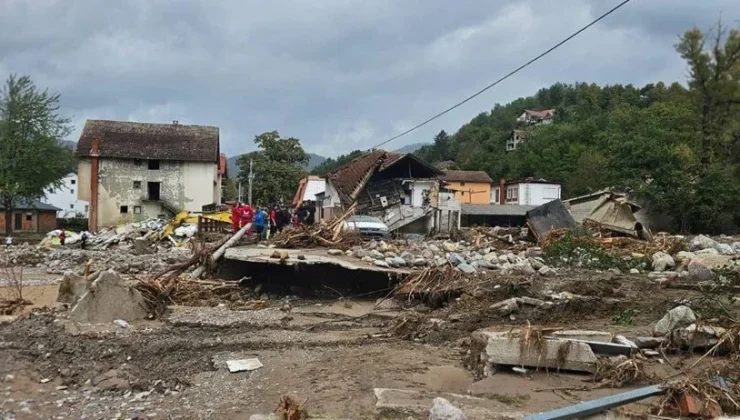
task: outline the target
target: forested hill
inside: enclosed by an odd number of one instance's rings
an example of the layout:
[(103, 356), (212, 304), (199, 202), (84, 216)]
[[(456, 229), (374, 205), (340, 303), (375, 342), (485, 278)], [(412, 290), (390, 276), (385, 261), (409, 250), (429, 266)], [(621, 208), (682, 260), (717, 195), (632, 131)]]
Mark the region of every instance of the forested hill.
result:
[[(690, 75), (685, 87), (678, 83), (666, 84), (659, 82), (641, 87), (617, 85), (601, 86), (584, 83), (569, 85), (559, 83), (537, 92), (534, 96), (518, 99), (506, 105), (497, 105), (489, 112), (481, 113), (452, 135), (442, 132), (436, 136), (432, 145), (423, 148), (416, 154), (431, 162), (452, 160), (462, 169), (487, 171), (492, 178), (519, 179), (532, 176), (562, 182), (564, 199), (607, 187), (626, 190), (672, 218), (679, 229), (716, 231), (740, 222), (740, 178), (737, 170), (740, 157), (740, 30), (729, 31), (719, 44), (696, 29), (686, 32), (675, 48), (686, 62)], [(517, 126), (516, 118), (526, 109), (538, 110), (556, 108), (556, 115), (553, 124), (527, 127), (526, 140), (515, 151), (506, 152), (506, 139)]]

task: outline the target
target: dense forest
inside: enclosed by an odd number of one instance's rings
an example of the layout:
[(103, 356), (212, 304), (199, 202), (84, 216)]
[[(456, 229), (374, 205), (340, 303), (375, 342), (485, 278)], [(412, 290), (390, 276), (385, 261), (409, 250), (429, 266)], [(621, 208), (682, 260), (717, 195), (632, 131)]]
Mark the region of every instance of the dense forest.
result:
[[(451, 135), (440, 131), (432, 144), (421, 149), (417, 154), (429, 162), (454, 161), (461, 170), (486, 170), (493, 179), (543, 178), (562, 182), (564, 199), (609, 187), (630, 192), (633, 197), (650, 204), (651, 208), (672, 218), (678, 228), (685, 230), (717, 231), (740, 222), (740, 34), (738, 30), (727, 31), (719, 24), (709, 35), (694, 29), (686, 32), (676, 45), (676, 50), (688, 64), (689, 76), (686, 84), (655, 82), (642, 87), (629, 85), (557, 84), (539, 91), (533, 96), (518, 99), (506, 105), (495, 105), (491, 111), (482, 113)], [(527, 140), (510, 153), (505, 150), (506, 139), (517, 126), (516, 118), (526, 109), (535, 110), (556, 108), (555, 120), (552, 124), (527, 127)]]

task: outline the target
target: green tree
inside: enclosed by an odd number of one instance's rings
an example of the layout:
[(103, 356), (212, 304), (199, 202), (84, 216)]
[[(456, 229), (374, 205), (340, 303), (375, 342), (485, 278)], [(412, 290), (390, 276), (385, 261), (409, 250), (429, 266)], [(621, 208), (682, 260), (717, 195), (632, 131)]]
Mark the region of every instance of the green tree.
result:
[(72, 167), (72, 155), (70, 150), (59, 143), (59, 140), (70, 133), (69, 119), (63, 118), (58, 114), (59, 106), (59, 94), (51, 93), (46, 89), (40, 92), (29, 77), (10, 75), (0, 93), (0, 199), (5, 209), (5, 231), (11, 234), (13, 229), (12, 216), (15, 204), (20, 200), (31, 200), (41, 198), (46, 187), (58, 187), (62, 178)]
[(255, 137), (254, 141), (259, 150), (241, 156), (237, 162), (240, 169), (239, 177), (244, 185), (248, 185), (248, 174), (251, 160), (253, 164), (254, 179), (252, 188), (253, 202), (263, 205), (289, 201), (295, 192), (300, 179), (306, 175), (305, 166), (308, 162), (310, 156), (302, 149), (299, 138), (281, 138), (277, 131), (263, 133)]
[(325, 176), (329, 173), (335, 170), (356, 158), (366, 153), (360, 150), (355, 150), (347, 154), (339, 155), (336, 159), (332, 158), (329, 158), (311, 170), (311, 174), (321, 176)]

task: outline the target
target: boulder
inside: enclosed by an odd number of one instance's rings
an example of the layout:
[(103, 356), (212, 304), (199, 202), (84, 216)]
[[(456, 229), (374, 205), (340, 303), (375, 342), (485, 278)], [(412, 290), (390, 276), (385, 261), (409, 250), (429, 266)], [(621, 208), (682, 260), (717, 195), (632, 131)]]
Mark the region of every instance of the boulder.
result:
[(654, 336), (662, 337), (670, 333), (674, 330), (678, 328), (686, 327), (696, 322), (696, 317), (693, 311), (688, 306), (677, 306), (669, 311), (655, 326), (653, 332)]
[(384, 260), (378, 259), (373, 261), (373, 264), (376, 266), (384, 268), (389, 268), (390, 266), (388, 262)]
[(372, 251), (371, 249), (369, 256), (375, 260), (377, 260), (384, 259), (385, 257), (383, 253), (374, 249)]
[(718, 243), (716, 247), (715, 248), (719, 253), (721, 255), (727, 255), (731, 256), (736, 254), (735, 250), (731, 245), (723, 243)]
[(450, 242), (443, 242), (443, 244), (442, 245), (444, 250), (448, 252), (455, 252), (458, 250), (458, 246), (456, 243)]
[(691, 261), (696, 256), (693, 252), (681, 251), (676, 254), (676, 256), (675, 260), (680, 263), (687, 263)]
[(652, 262), (654, 271), (659, 272), (665, 271), (667, 268), (675, 267), (675, 262), (673, 258), (668, 254), (664, 252), (656, 252), (652, 257)]
[(712, 239), (703, 235), (698, 235), (691, 240), (690, 245), (690, 250), (694, 251), (715, 248), (718, 243)]
[(732, 257), (728, 256), (721, 255), (715, 254), (703, 254), (697, 253), (694, 259), (693, 258), (689, 264), (689, 268), (693, 264), (697, 264), (706, 267), (707, 269), (714, 270), (727, 266), (729, 266), (732, 262)]
[(557, 272), (552, 268), (548, 266), (542, 266), (538, 271), (539, 274), (545, 277), (553, 277), (557, 275)]
[(682, 348), (701, 349), (707, 349), (712, 347), (718, 343), (722, 336), (727, 332), (725, 328), (708, 325), (703, 325), (691, 324), (689, 326), (677, 329), (672, 332), (672, 342)]
[(109, 270), (102, 273), (90, 285), (88, 290), (70, 312), (70, 316), (74, 321), (93, 323), (110, 323), (117, 319), (121, 319), (129, 321), (147, 318), (148, 314), (146, 301), (139, 291), (125, 282), (113, 271)]
[(343, 255), (344, 253), (342, 250), (338, 249), (329, 249), (327, 252), (328, 255), (336, 256)]
[(494, 252), (488, 252), (490, 253), (486, 253), (483, 257), (484, 260), (491, 262), (498, 262), (498, 255)]
[(535, 270), (532, 266), (528, 261), (523, 261), (513, 265), (511, 268), (514, 273), (516, 273), (524, 275), (533, 275), (537, 272)]
[(714, 280), (717, 276), (713, 271), (702, 264), (697, 262), (693, 262), (688, 265), (688, 273), (684, 277), (687, 281), (694, 282), (701, 282), (710, 281)]
[(72, 272), (65, 272), (61, 283), (58, 290), (57, 302), (73, 305), (87, 292), (88, 283), (85, 277), (76, 274)]
[(461, 410), (453, 406), (450, 402), (443, 398), (438, 397), (433, 400), (433, 405), (430, 411), (429, 420), (466, 420), (466, 416)]

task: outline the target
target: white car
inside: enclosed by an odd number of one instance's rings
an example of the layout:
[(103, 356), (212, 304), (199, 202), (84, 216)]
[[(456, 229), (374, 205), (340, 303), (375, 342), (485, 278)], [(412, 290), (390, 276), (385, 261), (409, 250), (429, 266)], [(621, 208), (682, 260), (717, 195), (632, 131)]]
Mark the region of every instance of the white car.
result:
[(386, 238), (389, 234), (389, 228), (382, 220), (376, 217), (364, 215), (355, 215), (347, 218), (344, 222), (344, 230), (357, 230), (363, 237)]

